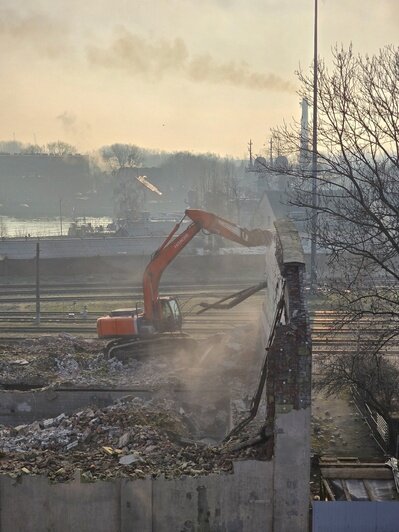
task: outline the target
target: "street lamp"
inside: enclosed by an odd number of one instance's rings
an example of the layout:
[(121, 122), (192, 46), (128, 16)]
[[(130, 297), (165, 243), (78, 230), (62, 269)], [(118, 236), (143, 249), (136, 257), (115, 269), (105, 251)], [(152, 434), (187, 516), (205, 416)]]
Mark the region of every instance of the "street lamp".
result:
[(317, 38), (318, 6), (318, 0), (315, 0), (314, 9), (314, 50), (313, 73), (313, 133), (312, 156), (312, 210), (311, 219), (311, 246), (310, 281), (310, 286), (311, 292), (315, 292), (317, 279), (316, 260), (317, 219), (317, 137), (317, 108), (318, 80), (317, 71), (318, 65)]

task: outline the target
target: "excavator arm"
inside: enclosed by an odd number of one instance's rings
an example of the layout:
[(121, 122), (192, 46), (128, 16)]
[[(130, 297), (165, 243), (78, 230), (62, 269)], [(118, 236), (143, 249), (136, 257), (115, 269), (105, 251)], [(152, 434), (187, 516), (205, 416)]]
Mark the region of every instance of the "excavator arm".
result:
[(214, 214), (195, 209), (189, 209), (185, 211), (185, 215), (201, 226), (201, 228), (235, 242), (248, 247), (259, 246), (266, 246), (271, 244), (273, 236), (271, 232), (266, 230), (256, 229), (249, 230), (238, 226), (237, 225)]
[(147, 266), (144, 273), (143, 278), (144, 312), (144, 319), (151, 322), (161, 320), (161, 307), (159, 299), (159, 285), (161, 277), (165, 269), (181, 251), (202, 228), (195, 223), (190, 224), (181, 234), (173, 238), (180, 226), (183, 220), (180, 221), (174, 228), (163, 244), (154, 254), (150, 262)]
[[(143, 280), (144, 308), (144, 319), (152, 322), (161, 320), (161, 307), (159, 297), (159, 283), (164, 270), (201, 229), (224, 237), (227, 239), (248, 247), (266, 245), (270, 245), (273, 237), (270, 231), (257, 229), (249, 230), (240, 227), (235, 224), (213, 214), (205, 211), (194, 209), (186, 209), (184, 217), (174, 228), (163, 244), (154, 254), (144, 273)], [(183, 232), (175, 236), (185, 217), (191, 218), (192, 222)]]

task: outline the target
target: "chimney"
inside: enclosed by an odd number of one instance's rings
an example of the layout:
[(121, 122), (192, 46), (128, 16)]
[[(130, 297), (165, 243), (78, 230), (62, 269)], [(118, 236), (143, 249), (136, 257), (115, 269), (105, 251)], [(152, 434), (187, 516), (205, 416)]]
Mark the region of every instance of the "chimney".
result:
[(308, 117), (308, 107), (309, 105), (307, 99), (303, 98), (301, 103), (302, 111), (301, 122), (300, 143), (300, 147), (299, 162), (301, 166), (307, 165), (309, 162), (309, 140)]

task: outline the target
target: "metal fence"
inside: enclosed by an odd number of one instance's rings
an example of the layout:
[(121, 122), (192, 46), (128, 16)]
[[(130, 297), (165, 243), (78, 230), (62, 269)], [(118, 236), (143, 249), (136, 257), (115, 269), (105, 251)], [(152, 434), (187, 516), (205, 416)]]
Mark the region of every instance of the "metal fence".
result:
[[(361, 414), (364, 418), (371, 430), (373, 436), (377, 443), (384, 453), (393, 454), (393, 450), (390, 447), (392, 439), (392, 435), (390, 435), (389, 427), (386, 419), (369, 406), (358, 390), (352, 387), (352, 393), (355, 404)], [(398, 529), (399, 531), (399, 524)]]

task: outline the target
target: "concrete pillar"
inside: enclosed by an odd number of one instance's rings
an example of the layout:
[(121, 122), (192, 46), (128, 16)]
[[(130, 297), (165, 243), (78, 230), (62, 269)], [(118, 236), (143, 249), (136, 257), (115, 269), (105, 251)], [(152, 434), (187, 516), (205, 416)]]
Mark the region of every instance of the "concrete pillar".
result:
[(268, 420), (274, 425), (274, 436), (273, 461), (274, 465), (273, 484), (273, 532), (300, 532), (308, 530), (310, 463), (311, 384), (311, 348), (309, 322), (305, 303), (304, 284), (304, 259), (298, 233), (291, 222), (287, 220), (279, 220), (275, 222), (277, 234), (276, 254), (280, 269), (282, 280), (285, 285), (284, 296), (284, 310), (282, 322), (277, 327), (274, 341), (268, 355), (267, 410)]

